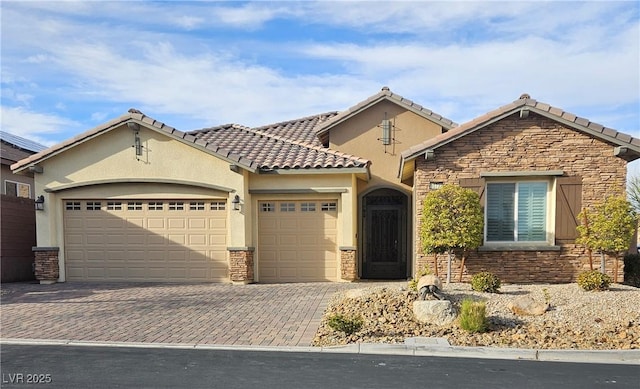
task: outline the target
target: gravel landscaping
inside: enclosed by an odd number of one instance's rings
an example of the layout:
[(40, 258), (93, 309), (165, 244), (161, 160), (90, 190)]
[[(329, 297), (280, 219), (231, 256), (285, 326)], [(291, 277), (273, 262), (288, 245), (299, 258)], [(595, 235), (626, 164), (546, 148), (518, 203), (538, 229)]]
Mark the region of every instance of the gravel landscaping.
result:
[[(485, 301), (489, 325), (487, 333), (470, 334), (459, 328), (457, 322), (442, 326), (420, 323), (415, 318), (411, 306), (418, 297), (416, 292), (408, 290), (406, 286), (384, 285), (342, 291), (333, 296), (324, 314), (322, 322), (314, 340), (313, 346), (339, 345), (359, 342), (374, 343), (403, 343), (407, 337), (445, 337), (452, 346), (480, 346), (549, 349), (640, 349), (640, 289), (620, 284), (612, 284), (609, 291), (584, 291), (576, 284), (519, 285), (515, 284), (502, 285), (498, 294), (474, 292), (469, 284), (456, 284), (444, 285), (444, 293), (457, 311), (462, 300), (468, 298)], [(550, 303), (550, 309), (540, 316), (516, 316), (508, 309), (508, 304), (516, 298), (527, 294), (536, 300)], [(337, 313), (350, 317), (361, 316), (364, 324), (359, 331), (351, 335), (331, 329), (327, 324), (327, 317)]]

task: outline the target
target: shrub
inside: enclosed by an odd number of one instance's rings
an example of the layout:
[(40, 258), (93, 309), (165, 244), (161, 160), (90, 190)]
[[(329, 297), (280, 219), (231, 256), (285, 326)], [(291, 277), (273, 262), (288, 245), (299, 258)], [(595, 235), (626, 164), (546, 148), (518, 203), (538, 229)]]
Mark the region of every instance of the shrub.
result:
[(501, 285), (500, 279), (492, 273), (488, 272), (481, 272), (472, 276), (471, 281), (471, 285), (473, 290), (475, 291), (493, 293), (497, 293)]
[(464, 299), (461, 304), (461, 310), (459, 318), (459, 324), (461, 328), (471, 333), (479, 333), (487, 331), (488, 322), (486, 316), (486, 304), (483, 302), (474, 301), (470, 299)]
[(350, 335), (358, 331), (362, 328), (363, 324), (363, 320), (360, 316), (354, 317), (348, 317), (341, 314), (332, 314), (328, 319), (327, 323), (329, 327), (335, 330), (343, 332), (348, 335)]
[(428, 266), (426, 264), (415, 276), (408, 284), (408, 288), (413, 291), (417, 291), (417, 286), (419, 279), (423, 276), (427, 275), (432, 274)]
[(577, 282), (580, 287), (586, 291), (590, 291), (595, 290), (600, 291), (607, 290), (611, 282), (611, 277), (606, 274), (600, 272), (596, 270), (592, 270), (588, 271), (585, 271), (579, 274), (578, 277)]
[(640, 254), (627, 254), (624, 258), (624, 280), (625, 284), (640, 288)]

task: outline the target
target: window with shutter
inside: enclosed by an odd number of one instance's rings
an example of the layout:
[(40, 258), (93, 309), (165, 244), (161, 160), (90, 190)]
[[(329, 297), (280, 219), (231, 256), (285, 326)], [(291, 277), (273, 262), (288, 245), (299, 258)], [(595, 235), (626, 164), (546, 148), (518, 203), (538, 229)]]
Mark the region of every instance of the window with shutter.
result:
[(545, 242), (547, 238), (547, 217), (548, 183), (544, 182), (520, 181), (522, 182), (510, 182), (488, 183), (486, 187), (486, 242)]

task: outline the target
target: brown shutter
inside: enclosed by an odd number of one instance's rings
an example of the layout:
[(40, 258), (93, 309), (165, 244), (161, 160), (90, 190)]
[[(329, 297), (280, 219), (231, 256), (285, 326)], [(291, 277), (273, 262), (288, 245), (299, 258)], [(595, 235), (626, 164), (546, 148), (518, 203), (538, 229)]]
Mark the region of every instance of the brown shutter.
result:
[(480, 203), (483, 208), (485, 204), (485, 178), (471, 178), (469, 179), (459, 179), (459, 185), (464, 188), (472, 189), (477, 192), (480, 198)]
[(582, 187), (582, 177), (559, 177), (556, 181), (556, 216), (555, 237), (557, 243), (568, 242), (574, 241), (578, 236), (576, 228), (579, 224), (578, 216), (581, 211)]

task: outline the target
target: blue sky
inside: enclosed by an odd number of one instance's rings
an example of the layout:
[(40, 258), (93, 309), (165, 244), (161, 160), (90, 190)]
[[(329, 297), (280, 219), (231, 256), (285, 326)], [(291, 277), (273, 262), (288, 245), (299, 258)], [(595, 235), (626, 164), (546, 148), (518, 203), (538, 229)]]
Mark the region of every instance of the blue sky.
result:
[(528, 93), (534, 98), (625, 133), (640, 138), (640, 6), (637, 1), (535, 2), (458, 1), (452, 2), (233, 2), (59, 1), (53, 2), (1, 1), (1, 129), (50, 146), (118, 116), (132, 107), (183, 131), (229, 123), (257, 126), (329, 111), (341, 111), (389, 86), (391, 90), (461, 124)]

